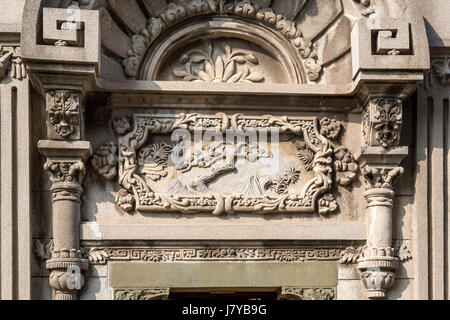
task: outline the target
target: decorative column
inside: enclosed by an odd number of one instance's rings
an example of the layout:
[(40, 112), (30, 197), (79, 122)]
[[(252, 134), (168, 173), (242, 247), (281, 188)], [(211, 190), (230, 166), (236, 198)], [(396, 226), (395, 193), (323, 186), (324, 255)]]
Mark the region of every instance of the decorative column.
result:
[(81, 196), (83, 192), (82, 184), (85, 174), (85, 161), (91, 156), (91, 147), (88, 141), (80, 141), (83, 133), (82, 126), (83, 122), (82, 97), (82, 91), (74, 88), (56, 89), (50, 88), (46, 90), (46, 102), (48, 137), (53, 140), (39, 141), (38, 146), (41, 153), (46, 159), (44, 169), (50, 172), (51, 176), (52, 208), (54, 248), (46, 265), (51, 272), (50, 277), (50, 284), (53, 290), (53, 299), (58, 300), (75, 300), (84, 284), (84, 272), (89, 268), (88, 260), (83, 258), (79, 247), (80, 237), (79, 231), (80, 225), (80, 212)]
[(395, 254), (392, 241), (392, 211), (395, 194), (394, 189), (394, 184), (405, 170), (399, 166), (401, 162), (408, 154), (408, 147), (395, 147), (399, 142), (402, 117), (402, 104), (401, 100), (382, 97), (370, 99), (364, 113), (363, 133), (364, 145), (358, 159), (366, 184), (366, 190), (364, 197), (367, 203), (366, 210), (367, 218), (367, 242), (358, 261), (358, 265), (363, 283), (367, 290), (369, 299), (386, 299), (386, 292), (394, 283), (399, 261)]

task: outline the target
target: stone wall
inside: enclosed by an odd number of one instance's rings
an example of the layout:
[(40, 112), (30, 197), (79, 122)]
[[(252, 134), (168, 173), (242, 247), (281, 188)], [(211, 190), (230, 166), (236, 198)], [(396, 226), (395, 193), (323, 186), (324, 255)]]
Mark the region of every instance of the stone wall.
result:
[[(84, 29), (75, 34), (52, 28), (52, 19), (65, 19), (69, 1), (46, 1), (42, 13), (47, 19), (39, 26), (40, 1), (26, 3), (22, 19), (23, 1), (1, 1), (0, 12), (10, 12), (0, 19), (0, 41), (1, 169), (0, 251), (1, 299), (120, 299), (137, 293), (124, 287), (135, 278), (122, 275), (121, 263), (143, 275), (164, 271), (164, 264), (176, 271), (180, 262), (189, 268), (199, 262), (213, 266), (202, 271), (211, 282), (219, 276), (209, 273), (219, 261), (242, 273), (241, 263), (263, 274), (273, 266), (307, 268), (309, 263), (336, 268), (337, 283), (315, 283), (314, 276), (294, 279), (273, 276), (271, 285), (282, 288), (281, 298), (306, 298), (301, 287), (330, 286), (324, 298), (349, 299), (385, 298), (390, 299), (448, 299), (449, 289), (448, 185), (450, 29), (441, 9), (449, 4), (445, 0), (417, 1), (422, 11), (402, 0), (387, 5), (382, 1), (260, 1), (246, 2), (224, 19), (222, 9), (199, 6), (189, 20), (159, 2), (131, 0), (128, 8), (115, 1), (77, 1)], [(228, 201), (235, 190), (245, 195), (255, 186), (254, 179), (243, 188), (237, 188), (246, 172), (253, 169), (236, 166), (237, 174), (213, 172), (215, 178), (194, 186), (214, 195), (200, 198), (202, 205), (186, 205), (187, 197), (178, 185), (178, 200), (169, 195), (173, 187), (166, 178), (176, 170), (162, 160), (155, 163), (152, 153), (171, 147), (170, 135), (176, 127), (164, 127), (166, 119), (171, 123), (201, 123), (223, 130), (260, 126), (279, 126), (287, 135), (281, 146), (280, 181), (271, 181), (272, 190), (296, 197), (295, 182), (318, 181), (317, 174), (327, 165), (329, 170), (316, 201), (292, 212), (279, 205), (272, 209), (263, 206), (237, 205), (239, 199)], [(82, 271), (83, 290), (69, 290), (65, 285), (66, 267), (75, 267)], [(146, 277), (147, 298), (167, 298), (171, 284), (162, 282), (152, 289), (151, 277)], [(366, 38), (381, 28), (395, 29), (394, 35), (378, 36), (378, 52), (365, 52), (371, 44)], [(375, 265), (387, 278), (381, 288), (372, 288), (366, 283)], [(189, 182), (210, 170), (197, 164), (177, 176)], [(239, 49), (244, 52), (232, 74), (217, 71)], [(59, 99), (74, 108), (68, 118), (61, 118), (53, 109)], [(330, 162), (308, 166), (327, 144), (331, 150)], [(376, 113), (399, 106), (394, 120), (376, 122)], [(154, 196), (142, 193), (141, 187), (161, 190), (164, 205), (158, 208)], [(268, 9), (284, 14), (273, 29)], [(135, 168), (123, 148), (143, 158)], [(206, 33), (201, 14), (216, 16), (209, 25)], [(152, 138), (140, 138), (139, 118), (146, 124), (145, 134)], [(422, 84), (422, 71), (428, 63), (428, 50), (431, 54), (431, 65)], [(301, 138), (287, 136), (298, 133), (299, 121), (307, 129)], [(280, 187), (285, 170), (295, 181)], [(209, 55), (213, 56), (210, 68), (197, 54)], [(309, 149), (289, 146), (291, 140), (309, 145)], [(300, 171), (289, 172), (291, 162), (300, 164)], [(209, 35), (206, 43), (194, 37), (204, 32)], [(421, 34), (423, 16), (429, 43)], [(408, 23), (412, 28), (412, 45), (406, 35)], [(290, 292), (285, 283), (294, 283), (298, 288)], [(143, 180), (139, 186), (126, 175)], [(245, 84), (221, 84), (226, 79)], [(395, 188), (393, 181), (404, 171)], [(80, 40), (83, 31), (91, 37)], [(270, 34), (280, 32), (275, 41)], [(385, 24), (372, 26), (365, 21)]]

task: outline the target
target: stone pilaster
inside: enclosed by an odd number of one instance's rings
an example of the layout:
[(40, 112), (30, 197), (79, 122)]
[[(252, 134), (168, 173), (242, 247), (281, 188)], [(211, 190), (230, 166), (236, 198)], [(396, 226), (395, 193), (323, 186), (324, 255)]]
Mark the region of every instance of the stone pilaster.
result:
[(74, 300), (84, 284), (84, 278), (83, 274), (88, 268), (88, 261), (82, 257), (79, 245), (80, 207), (83, 190), (82, 185), (85, 173), (84, 161), (91, 155), (91, 147), (89, 142), (81, 141), (74, 142), (56, 141), (39, 141), (39, 150), (46, 159), (44, 169), (50, 172), (50, 178), (51, 182), (54, 249), (51, 254), (51, 258), (46, 263), (47, 268), (51, 270), (50, 279), (50, 284), (53, 289), (53, 299), (58, 300)]
[(408, 154), (408, 147), (399, 147), (402, 119), (402, 103), (400, 99), (384, 97), (369, 99), (363, 115), (363, 146), (360, 154), (357, 158), (366, 184), (366, 191), (364, 195), (366, 203), (367, 242), (358, 261), (358, 268), (361, 274), (361, 280), (366, 288), (369, 299), (385, 299), (387, 291), (394, 283), (399, 261), (395, 254), (392, 241), (392, 210), (395, 196), (394, 185), (405, 170), (399, 164)]

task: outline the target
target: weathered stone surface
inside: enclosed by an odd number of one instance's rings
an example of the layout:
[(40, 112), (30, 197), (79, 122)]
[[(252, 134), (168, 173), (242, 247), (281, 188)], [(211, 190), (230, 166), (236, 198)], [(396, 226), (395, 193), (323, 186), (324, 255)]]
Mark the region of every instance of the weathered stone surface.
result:
[(449, 98), (450, 68), (448, 20), (443, 15), (448, 5), (445, 0), (422, 1), (338, 0), (176, 0), (4, 1), (0, 3), (0, 96), (1, 115), (0, 187), (0, 299), (113, 300), (170, 299), (172, 291), (224, 290), (229, 293), (270, 288), (277, 299), (448, 299), (448, 220)]

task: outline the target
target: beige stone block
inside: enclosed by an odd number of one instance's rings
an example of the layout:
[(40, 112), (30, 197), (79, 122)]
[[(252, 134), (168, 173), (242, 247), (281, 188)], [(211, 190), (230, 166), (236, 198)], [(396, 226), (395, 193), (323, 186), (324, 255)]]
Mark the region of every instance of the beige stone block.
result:
[(366, 291), (362, 282), (358, 279), (359, 280), (339, 280), (337, 287), (337, 300), (367, 300)]
[(80, 294), (80, 300), (112, 300), (112, 290), (109, 286), (107, 278), (93, 277), (95, 278), (87, 278), (83, 289)]
[(412, 223), (414, 216), (414, 211), (413, 213), (414, 205), (414, 198), (409, 196), (397, 196), (394, 200), (394, 205), (392, 214), (393, 224), (393, 240), (408, 240), (413, 238), (413, 227)]
[(50, 286), (48, 277), (32, 277), (31, 280), (31, 299), (34, 300), (52, 300), (52, 291)]
[(390, 300), (411, 300), (415, 299), (414, 294), (414, 284), (412, 279), (397, 279), (394, 283), (393, 287), (387, 292), (387, 299)]
[(197, 263), (168, 263), (162, 264), (156, 263), (110, 262), (110, 285), (114, 288), (129, 288), (156, 287), (163, 288), (167, 287), (184, 288), (256, 288), (260, 287), (275, 288), (287, 286), (294, 287), (334, 287), (337, 283), (338, 267), (336, 262), (275, 263), (267, 262), (262, 263), (246, 262), (227, 262), (213, 263), (209, 262)]

